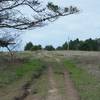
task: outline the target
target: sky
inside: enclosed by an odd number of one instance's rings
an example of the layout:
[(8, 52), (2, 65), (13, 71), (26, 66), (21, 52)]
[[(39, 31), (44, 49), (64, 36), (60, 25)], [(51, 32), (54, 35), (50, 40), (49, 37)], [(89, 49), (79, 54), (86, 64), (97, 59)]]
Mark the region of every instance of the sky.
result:
[[(48, 0), (49, 1), (51, 1), (61, 6), (68, 6), (73, 5), (71, 6), (76, 6), (80, 9), (80, 13), (78, 14), (68, 16), (59, 18), (59, 19), (54, 22), (47, 25), (41, 28), (37, 28), (33, 30), (29, 30), (25, 31), (25, 33), (22, 37), (23, 43), (24, 45), (30, 41), (34, 44), (37, 45), (37, 44), (41, 44), (43, 47), (47, 45), (52, 45), (56, 47), (61, 45), (66, 41), (70, 40), (74, 40), (74, 39), (78, 38), (82, 40), (84, 40), (90, 38), (94, 38), (92, 39), (99, 38), (100, 38), (100, 21), (99, 23), (100, 17), (100, 0)], [(48, 1), (47, 0), (43, 0), (43, 2), (47, 2)]]

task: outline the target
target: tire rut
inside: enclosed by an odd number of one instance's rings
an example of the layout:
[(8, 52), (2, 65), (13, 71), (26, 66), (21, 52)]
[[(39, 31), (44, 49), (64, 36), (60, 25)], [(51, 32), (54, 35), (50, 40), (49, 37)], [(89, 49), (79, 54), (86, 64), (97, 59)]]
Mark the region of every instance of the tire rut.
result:
[(67, 71), (66, 69), (64, 72), (64, 75), (65, 84), (66, 92), (66, 98), (67, 96), (66, 100), (80, 100), (80, 98), (76, 89), (74, 86), (73, 82), (71, 80), (68, 72)]
[[(50, 63), (47, 65), (48, 67), (47, 73), (48, 77), (47, 75), (48, 79), (48, 84), (49, 82), (48, 87), (47, 95), (45, 95), (44, 99), (40, 97), (42, 96), (39, 97), (39, 94), (37, 97), (35, 94), (31, 95), (30, 96), (31, 92), (31, 85), (33, 84), (33, 80), (35, 79), (31, 78), (31, 81), (30, 81), (23, 85), (22, 91), (23, 91), (21, 95), (19, 96), (14, 97), (14, 99), (12, 100), (62, 100), (62, 96), (59, 92), (59, 88), (57, 87), (57, 83), (58, 84), (54, 78), (54, 74), (55, 74), (53, 71), (53, 64)], [(64, 70), (62, 71), (63, 75), (62, 78), (63, 76), (64, 82), (65, 92), (66, 98), (63, 100), (80, 100), (80, 98), (76, 89), (74, 86), (74, 83), (71, 81), (70, 76), (68, 72), (64, 67), (63, 64), (59, 63), (62, 67)]]
[(57, 83), (55, 81), (53, 77), (53, 73), (54, 75), (52, 68), (52, 66), (49, 66), (48, 70), (48, 74), (49, 84), (49, 88), (47, 98), (46, 100), (62, 100), (61, 97), (61, 95), (60, 95), (58, 90), (56, 86)]
[(66, 68), (65, 70), (64, 64), (61, 63), (60, 59), (56, 59), (56, 61), (60, 64), (58, 65), (62, 66), (62, 70), (64, 71), (62, 71), (64, 79), (65, 88), (66, 96), (66, 100), (80, 100), (80, 97), (78, 93), (76, 88), (75, 87), (73, 82), (70, 78), (70, 75), (68, 71), (67, 70)]
[[(31, 87), (36, 77), (37, 79), (41, 76), (42, 72), (41, 73), (35, 74), (34, 73), (30, 79), (30, 81), (28, 81), (22, 86), (20, 90), (21, 92), (21, 94), (17, 96), (14, 97), (13, 100), (24, 100), (30, 95), (32, 90), (31, 91)], [(35, 95), (35, 92), (34, 93)]]

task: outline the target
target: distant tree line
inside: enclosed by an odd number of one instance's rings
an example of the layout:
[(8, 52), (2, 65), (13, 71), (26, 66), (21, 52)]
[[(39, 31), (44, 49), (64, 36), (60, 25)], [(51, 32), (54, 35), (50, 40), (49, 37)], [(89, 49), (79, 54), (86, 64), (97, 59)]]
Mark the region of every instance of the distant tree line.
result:
[(24, 48), (25, 51), (31, 51), (42, 50), (46, 50), (51, 51), (56, 49), (51, 45), (44, 46), (46, 47), (44, 48), (40, 45), (34, 45), (32, 44), (34, 43), (30, 42), (26, 44)]
[(76, 50), (91, 51), (100, 51), (100, 39), (92, 39), (90, 38), (83, 41), (78, 39), (78, 38), (75, 40), (70, 40), (69, 42), (65, 42), (62, 46), (57, 46), (59, 47), (55, 48), (51, 45), (48, 45), (43, 48), (41, 45), (33, 45), (32, 42), (27, 43), (24, 49), (26, 51), (27, 50), (31, 51), (40, 50), (46, 50), (50, 51), (55, 50)]

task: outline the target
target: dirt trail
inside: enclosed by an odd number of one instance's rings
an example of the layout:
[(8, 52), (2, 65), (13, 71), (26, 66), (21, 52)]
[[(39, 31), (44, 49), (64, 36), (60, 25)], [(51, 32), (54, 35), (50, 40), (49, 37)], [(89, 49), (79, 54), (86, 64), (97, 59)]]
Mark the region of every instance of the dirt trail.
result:
[(64, 73), (64, 77), (65, 83), (66, 93), (67, 97), (66, 100), (80, 100), (80, 98), (77, 92), (77, 91), (74, 86), (73, 82), (70, 80), (69, 74), (65, 69)]
[(62, 100), (61, 97), (60, 92), (59, 94), (59, 89), (57, 89), (56, 84), (57, 84), (55, 80), (54, 79), (54, 75), (53, 71), (52, 66), (48, 66), (48, 75), (47, 73), (48, 77), (48, 84), (49, 82), (48, 87), (47, 96), (46, 94), (44, 98), (41, 98), (41, 95), (39, 98), (39, 95), (31, 95), (33, 94), (29, 95), (26, 99), (23, 100)]
[(49, 85), (50, 86), (48, 91), (48, 95), (46, 100), (62, 100), (61, 97), (61, 95), (60, 95), (56, 86), (57, 83), (55, 81), (53, 77), (53, 73), (54, 74), (51, 66), (49, 66), (48, 71), (48, 73)]
[(66, 68), (65, 70), (63, 63), (62, 65), (60, 59), (56, 59), (56, 60), (60, 65), (61, 63), (61, 65), (63, 69), (64, 82), (65, 86), (66, 96), (66, 100), (80, 100), (80, 96), (79, 96), (77, 91), (74, 85), (74, 84), (70, 78), (69, 72), (68, 72)]
[[(47, 76), (47, 82), (48, 80), (47, 88), (48, 86), (47, 93), (47, 94), (43, 95), (45, 96), (42, 96), (39, 94), (38, 93), (34, 94), (30, 91), (31, 92), (27, 95), (25, 95), (25, 96), (22, 100), (80, 100), (80, 98), (76, 89), (74, 86), (74, 84), (71, 80), (69, 74), (65, 68), (63, 67), (65, 66), (61, 66), (64, 64), (61, 64), (60, 60), (58, 61), (57, 59), (57, 63), (60, 65), (56, 67), (59, 67), (57, 68), (61, 67), (63, 69), (59, 71), (61, 71), (64, 85), (63, 85), (65, 89), (64, 90), (65, 94), (64, 92), (65, 96), (60, 93), (60, 88), (58, 86), (59, 82), (58, 84), (56, 79), (55, 81), (55, 74), (58, 75), (59, 78), (59, 74), (54, 73), (54, 65), (53, 63), (49, 63), (48, 65), (48, 69), (46, 74), (45, 72), (45, 76)], [(14, 99), (16, 100), (20, 100), (22, 99)], [(30, 85), (30, 89), (31, 91), (31, 87)], [(42, 79), (44, 78), (43, 76)], [(26, 94), (26, 91), (25, 92)]]

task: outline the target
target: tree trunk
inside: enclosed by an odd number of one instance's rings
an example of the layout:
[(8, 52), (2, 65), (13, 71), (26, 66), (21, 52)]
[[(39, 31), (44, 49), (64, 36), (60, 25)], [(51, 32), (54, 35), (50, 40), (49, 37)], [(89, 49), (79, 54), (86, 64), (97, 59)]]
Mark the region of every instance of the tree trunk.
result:
[(11, 61), (13, 61), (13, 54), (9, 47), (7, 45), (6, 49), (7, 48), (9, 52), (11, 57)]

